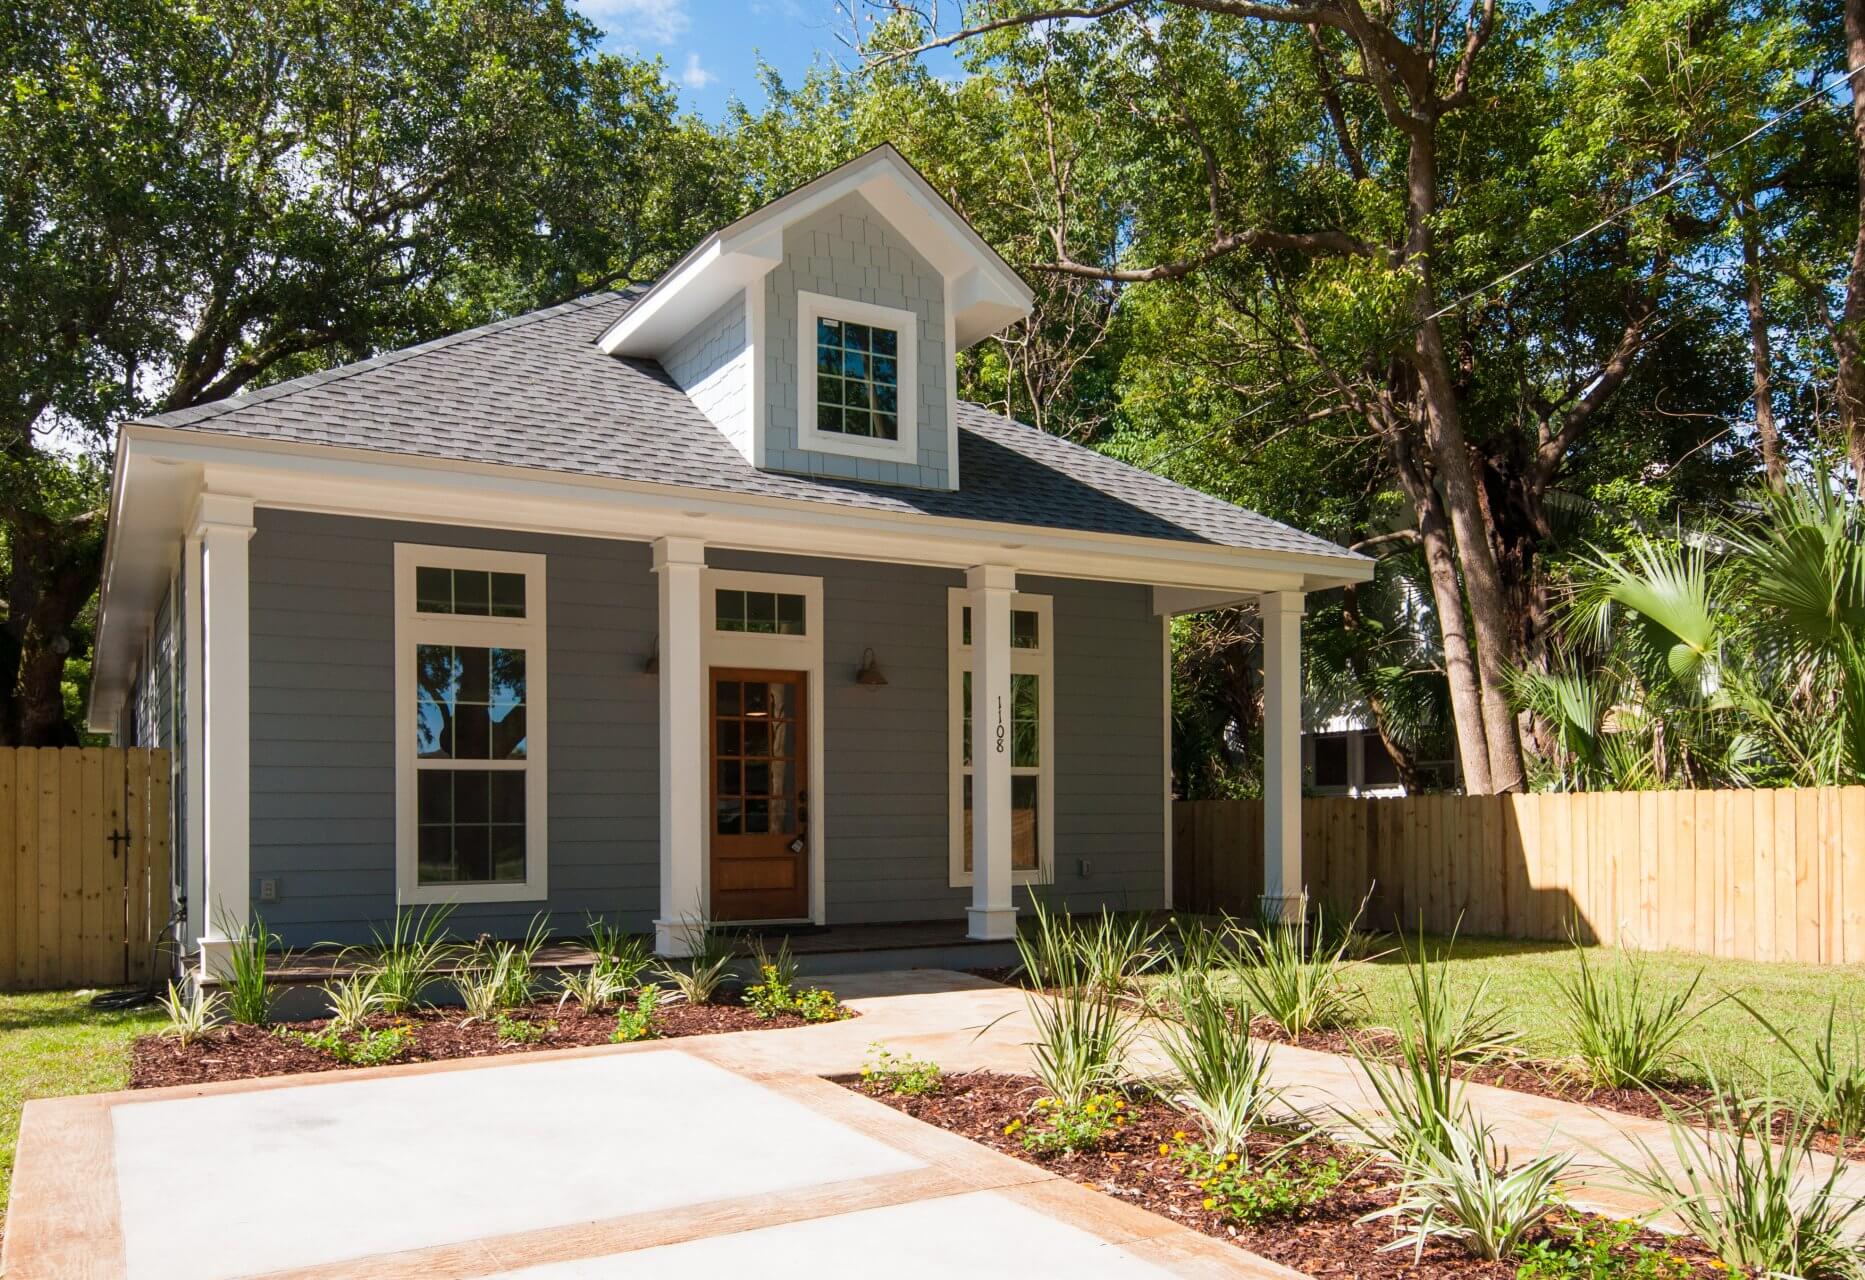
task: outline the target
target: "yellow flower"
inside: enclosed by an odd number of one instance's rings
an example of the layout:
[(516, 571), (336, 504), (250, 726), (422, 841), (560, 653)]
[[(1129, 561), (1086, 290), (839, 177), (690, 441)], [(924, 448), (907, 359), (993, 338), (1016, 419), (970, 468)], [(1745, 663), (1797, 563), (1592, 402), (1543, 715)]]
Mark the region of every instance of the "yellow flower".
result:
[(1092, 1115), (1096, 1114), (1096, 1105), (1091, 1102), (1085, 1105), (1085, 1114)]
[(1159, 1155), (1169, 1155), (1171, 1151), (1169, 1144), (1161, 1143), (1158, 1148)]
[(1115, 1104), (1115, 1111), (1124, 1111), (1126, 1108), (1126, 1103), (1122, 1100), (1117, 1100)]
[(1203, 1202), (1203, 1207), (1207, 1210), (1211, 1210), (1215, 1208), (1217, 1203), (1215, 1199), (1211, 1197), (1206, 1197)]
[(1184, 1131), (1175, 1131), (1172, 1138), (1177, 1142), (1183, 1142), (1187, 1140), (1188, 1134)]

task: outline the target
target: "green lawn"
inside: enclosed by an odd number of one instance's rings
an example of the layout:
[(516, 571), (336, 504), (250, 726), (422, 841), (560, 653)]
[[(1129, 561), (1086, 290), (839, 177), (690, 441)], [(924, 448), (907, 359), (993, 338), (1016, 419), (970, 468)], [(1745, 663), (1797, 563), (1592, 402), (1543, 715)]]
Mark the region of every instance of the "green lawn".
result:
[[(1829, 1006), (1838, 999), (1841, 1049), (1849, 1055), (1865, 1004), (1865, 968), (1740, 962), (1673, 952), (1645, 953), (1648, 990), (1667, 993), (1684, 989), (1701, 970), (1694, 1006), (1704, 1011), (1680, 1041), (1679, 1076), (1701, 1080), (1701, 1063), (1708, 1060), (1720, 1074), (1733, 1072), (1751, 1088), (1773, 1073), (1777, 1088), (1798, 1092), (1802, 1077), (1791, 1056), (1737, 1003), (1722, 996), (1737, 992), (1804, 1047), (1823, 1035)], [(1510, 1024), (1522, 1033), (1519, 1049), (1536, 1058), (1565, 1059), (1575, 1054), (1574, 1042), (1567, 1028), (1560, 986), (1578, 967), (1570, 945), (1466, 938), (1455, 942), (1450, 961), (1453, 982), (1462, 990), (1487, 976), (1491, 1001), (1504, 1009)], [(1394, 1026), (1411, 990), (1397, 954), (1355, 965), (1352, 978), (1367, 995), (1367, 1024)], [(1597, 973), (1614, 974), (1625, 960), (1616, 950), (1594, 948), (1589, 954)], [(1428, 945), (1440, 951), (1445, 941), (1427, 939)]]
[(130, 1042), (136, 1035), (155, 1029), (163, 1021), (159, 1011), (152, 1008), (106, 1014), (90, 1009), (88, 992), (0, 994), (0, 1215), (7, 1204), (21, 1111), (25, 1102), (35, 1098), (114, 1090), (128, 1084)]

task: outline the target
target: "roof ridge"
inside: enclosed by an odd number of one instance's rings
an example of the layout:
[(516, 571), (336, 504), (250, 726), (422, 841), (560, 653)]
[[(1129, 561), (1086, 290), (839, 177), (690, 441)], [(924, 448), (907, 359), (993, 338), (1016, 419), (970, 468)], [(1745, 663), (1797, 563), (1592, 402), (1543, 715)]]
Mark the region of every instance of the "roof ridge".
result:
[(132, 420), (143, 425), (162, 425), (186, 414), (186, 423), (200, 422), (379, 369), (391, 367), (414, 357), (450, 348), (491, 335), (526, 326), (568, 312), (586, 310), (602, 302), (627, 296), (630, 290), (603, 289), (551, 305), (505, 317), (360, 360), (303, 375), (248, 392), (237, 393), (211, 402), (186, 407)]

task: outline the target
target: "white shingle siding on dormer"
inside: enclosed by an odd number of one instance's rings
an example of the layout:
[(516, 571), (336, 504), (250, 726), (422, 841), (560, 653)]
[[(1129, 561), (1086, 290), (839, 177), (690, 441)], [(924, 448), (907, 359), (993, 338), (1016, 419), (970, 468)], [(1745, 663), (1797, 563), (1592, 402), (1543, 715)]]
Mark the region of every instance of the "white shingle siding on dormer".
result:
[(746, 459), (754, 458), (753, 388), (757, 380), (753, 375), (754, 352), (748, 339), (745, 294), (741, 291), (721, 306), (668, 352), (662, 361), (663, 369)]
[[(954, 358), (947, 339), (945, 281), (859, 194), (851, 194), (783, 231), (783, 261), (764, 279), (767, 419), (763, 466), (776, 471), (936, 489), (954, 488), (955, 423), (946, 374)], [(799, 290), (913, 312), (918, 320), (918, 462), (906, 463), (852, 457), (798, 447), (798, 396), (814, 394), (814, 351), (797, 351), (797, 297)]]

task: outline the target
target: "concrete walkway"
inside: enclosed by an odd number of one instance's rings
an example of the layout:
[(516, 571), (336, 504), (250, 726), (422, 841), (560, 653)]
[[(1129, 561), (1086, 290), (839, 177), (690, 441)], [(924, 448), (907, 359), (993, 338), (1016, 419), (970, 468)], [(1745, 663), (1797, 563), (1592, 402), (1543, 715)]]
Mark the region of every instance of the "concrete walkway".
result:
[[(825, 1026), (32, 1102), (24, 1110), (4, 1259), (5, 1280), (74, 1276), (217, 1280), (247, 1276), (634, 1277), (749, 1270), (786, 1275), (994, 1276), (1294, 1277), (1283, 1267), (910, 1118), (821, 1078), (856, 1073), (876, 1043), (958, 1070), (1030, 1071), (1025, 993), (958, 973), (920, 969), (826, 980), (863, 1017)], [(1663, 1124), (1473, 1084), (1469, 1100), (1523, 1160), (1546, 1150), (1573, 1152), (1582, 1160), (1570, 1191), (1581, 1204), (1629, 1217), (1654, 1207), (1623, 1191), (1600, 1152), (1638, 1161), (1634, 1137), (1668, 1157), (1671, 1145)], [(1372, 1107), (1358, 1064), (1334, 1055), (1278, 1045), (1274, 1071), (1293, 1102), (1318, 1119)], [(1136, 1066), (1159, 1070), (1157, 1046), (1142, 1037)]]

